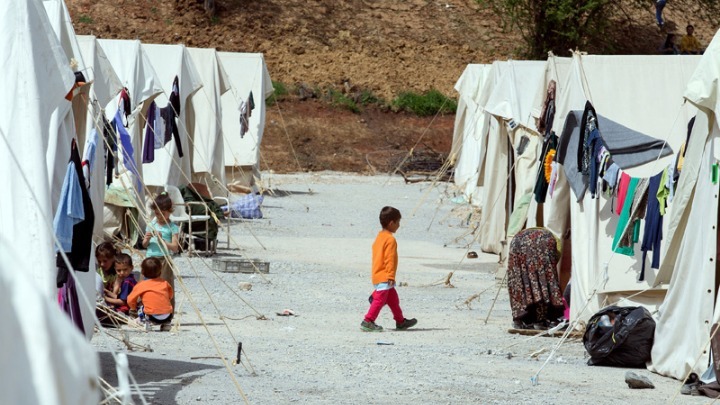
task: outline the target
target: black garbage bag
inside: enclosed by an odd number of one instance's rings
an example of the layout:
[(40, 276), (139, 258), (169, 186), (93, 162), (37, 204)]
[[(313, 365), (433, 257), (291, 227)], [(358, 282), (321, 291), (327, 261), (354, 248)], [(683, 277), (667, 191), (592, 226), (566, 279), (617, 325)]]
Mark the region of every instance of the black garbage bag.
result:
[(589, 365), (596, 365), (635, 368), (645, 368), (645, 364), (650, 360), (652, 347), (654, 338), (655, 322), (648, 310), (643, 307), (627, 307), (609, 306), (601, 310), (590, 318), (583, 339), (583, 343), (590, 356)]

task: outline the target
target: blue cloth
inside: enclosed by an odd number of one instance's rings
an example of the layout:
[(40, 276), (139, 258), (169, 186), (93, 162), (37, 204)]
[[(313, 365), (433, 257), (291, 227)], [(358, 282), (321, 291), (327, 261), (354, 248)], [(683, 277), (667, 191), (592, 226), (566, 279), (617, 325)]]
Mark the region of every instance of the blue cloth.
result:
[(74, 225), (84, 220), (85, 216), (82, 197), (81, 187), (77, 173), (72, 162), (69, 162), (62, 187), (59, 205), (54, 218), (53, 225), (54, 231), (63, 251), (68, 252), (72, 251), (73, 227)]
[(650, 178), (648, 188), (648, 201), (646, 210), (644, 234), (641, 246), (641, 251), (643, 252), (641, 272), (639, 278), (639, 282), (644, 280), (647, 251), (653, 251), (652, 257), (651, 268), (658, 268), (660, 264), (660, 251), (661, 249), (663, 218), (660, 213), (659, 201), (656, 196), (662, 176), (662, 172)]
[(122, 123), (121, 111), (119, 109), (115, 115), (114, 119), (112, 120), (112, 124), (120, 138), (120, 143), (122, 146), (123, 162), (125, 166), (130, 172), (134, 174), (137, 181), (137, 187), (139, 191), (141, 189), (140, 176), (135, 163), (134, 154), (134, 149), (132, 144), (132, 140), (127, 130)]
[(232, 218), (259, 219), (263, 217), (261, 208), (264, 198), (262, 195), (256, 194), (246, 194), (230, 204), (230, 214)]
[(655, 4), (656, 10), (656, 16), (657, 24), (661, 26), (664, 25), (664, 21), (662, 16), (663, 10), (666, 4), (666, 0), (656, 0)]
[[(179, 233), (179, 228), (176, 224), (172, 223), (162, 225), (158, 223), (156, 217), (147, 225), (146, 232), (158, 232), (166, 243), (172, 243), (172, 236)], [(146, 257), (163, 257), (171, 253), (165, 248), (164, 244), (161, 244), (154, 235), (150, 240), (147, 249)]]
[(151, 163), (154, 161), (155, 139), (155, 131), (156, 111), (157, 107), (154, 101), (150, 105), (147, 114), (147, 118), (143, 148), (142, 163)]

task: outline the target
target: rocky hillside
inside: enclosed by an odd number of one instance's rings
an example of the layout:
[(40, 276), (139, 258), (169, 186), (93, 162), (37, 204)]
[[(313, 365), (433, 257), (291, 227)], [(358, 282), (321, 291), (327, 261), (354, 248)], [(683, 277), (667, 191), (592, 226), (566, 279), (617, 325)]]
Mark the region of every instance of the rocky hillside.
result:
[[(211, 47), (226, 51), (264, 53), (272, 79), (291, 87), (301, 83), (310, 88), (332, 87), (342, 91), (365, 90), (389, 102), (402, 91), (422, 92), (434, 88), (451, 97), (457, 97), (452, 87), (467, 63), (491, 63), (494, 59), (515, 58), (522, 46), (518, 33), (505, 31), (498, 17), (471, 0), (216, 0), (217, 13), (213, 18), (205, 14), (200, 0), (66, 0), (77, 32), (105, 38), (136, 38), (148, 43), (183, 43), (190, 46)], [(298, 170), (297, 158), (287, 160), (271, 151), (287, 149), (288, 139), (309, 157), (300, 169), (368, 170), (364, 151), (354, 146), (360, 138), (365, 148), (410, 150), (423, 133), (423, 140), (436, 139), (437, 152), (447, 152), (452, 132), (452, 116), (420, 119), (371, 108), (359, 114), (339, 113), (314, 99), (303, 107), (292, 96), (271, 110), (267, 135), (263, 148), (266, 167), (281, 171)], [(654, 53), (666, 33), (655, 26), (653, 2), (649, 1), (646, 10), (618, 9), (616, 28), (607, 38), (616, 53)], [(696, 34), (703, 43), (708, 43), (717, 28), (701, 20), (696, 0), (669, 1), (665, 11), (668, 29), (673, 30), (692, 22), (697, 26)]]

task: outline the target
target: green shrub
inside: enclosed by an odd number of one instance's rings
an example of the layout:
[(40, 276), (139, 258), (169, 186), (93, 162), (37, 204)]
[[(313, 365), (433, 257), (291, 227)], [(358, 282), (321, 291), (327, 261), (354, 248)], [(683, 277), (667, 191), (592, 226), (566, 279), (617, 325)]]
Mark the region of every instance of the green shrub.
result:
[(360, 109), (355, 101), (346, 95), (341, 92), (334, 89), (329, 89), (327, 95), (331, 104), (335, 107), (344, 108), (355, 113), (359, 113)]
[(94, 21), (90, 16), (86, 15), (81, 15), (78, 17), (78, 21), (81, 23), (88, 24), (92, 24)]
[(272, 106), (280, 99), (289, 94), (289, 91), (285, 85), (281, 82), (272, 81), (274, 91), (266, 100), (266, 106)]
[(370, 104), (383, 104), (383, 101), (372, 93), (372, 91), (368, 90), (364, 90), (360, 93), (359, 98), (359, 103), (364, 106), (366, 106)]
[(419, 116), (429, 116), (439, 114), (454, 113), (457, 107), (457, 102), (453, 99), (445, 96), (437, 90), (433, 89), (422, 94), (407, 92), (400, 93), (398, 97), (392, 101), (392, 107), (397, 111), (405, 111), (413, 113)]

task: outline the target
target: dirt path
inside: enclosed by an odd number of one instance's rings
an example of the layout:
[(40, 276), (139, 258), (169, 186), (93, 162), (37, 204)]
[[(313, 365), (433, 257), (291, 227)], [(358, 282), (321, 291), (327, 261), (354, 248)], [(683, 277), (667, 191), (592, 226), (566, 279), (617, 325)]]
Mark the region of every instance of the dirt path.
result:
[[(220, 273), (212, 274), (202, 259), (176, 259), (189, 294), (179, 293), (181, 330), (171, 333), (128, 331), (131, 341), (153, 346), (153, 353), (130, 353), (130, 366), (150, 403), (177, 404), (201, 403), (228, 404), (242, 403), (242, 398), (220, 359), (192, 359), (219, 355), (202, 324), (203, 320), (224, 356), (235, 358), (236, 340), (241, 340), (255, 375), (241, 366), (230, 366), (250, 404), (304, 403), (398, 403), (518, 403), (541, 404), (614, 403), (653, 404), (668, 401), (679, 389), (679, 382), (639, 370), (656, 384), (655, 390), (629, 390), (624, 382), (624, 369), (588, 367), (582, 343), (575, 341), (564, 344), (541, 373), (538, 386), (532, 386), (529, 379), (538, 372), (557, 339), (539, 338), (533, 340), (506, 332), (511, 320), (506, 289), (502, 290), (487, 324), (483, 323), (497, 291), (494, 278), (496, 256), (481, 254), (477, 260), (464, 259), (466, 249), (452, 241), (466, 232), (464, 208), (451, 203), (452, 192), (444, 185), (431, 189), (427, 183), (405, 185), (400, 178), (329, 174), (265, 176), (276, 193), (265, 198), (264, 219), (233, 226), (232, 235), (240, 244), (240, 250), (220, 252), (263, 259), (271, 263), (267, 281), (256, 275)], [(368, 305), (370, 245), (378, 229), (377, 212), (385, 204), (395, 205), (404, 215), (398, 235), (400, 264), (398, 281), (409, 284), (398, 289), (404, 313), (419, 320), (417, 328), (403, 332), (363, 333), (358, 326)], [(125, 350), (117, 341), (96, 335), (93, 342), (102, 353), (104, 376), (113, 383), (115, 370), (107, 350)], [(224, 283), (232, 287), (244, 282), (252, 283), (252, 291), (230, 291)], [(387, 328), (394, 324), (386, 308), (377, 322)], [(431, 283), (444, 279), (451, 270), (453, 289)], [(470, 308), (462, 304), (471, 295), (483, 292)], [(298, 317), (279, 317), (276, 312), (291, 308)], [(703, 398), (679, 397), (685, 403), (704, 403)], [(202, 321), (189, 304), (190, 296), (202, 314)], [(267, 316), (268, 320), (256, 320), (257, 313)], [(244, 305), (236, 293), (252, 306)], [(529, 356), (544, 349), (536, 358)]]

